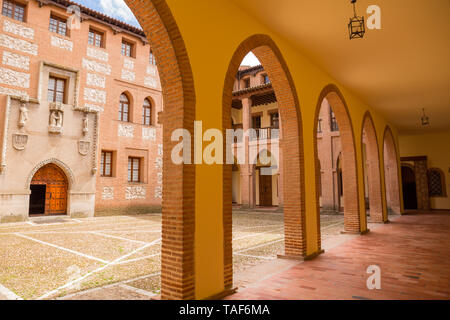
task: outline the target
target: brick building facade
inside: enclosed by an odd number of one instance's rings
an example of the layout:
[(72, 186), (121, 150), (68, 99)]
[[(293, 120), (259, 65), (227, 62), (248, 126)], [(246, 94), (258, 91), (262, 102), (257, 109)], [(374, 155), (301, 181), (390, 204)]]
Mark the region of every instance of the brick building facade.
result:
[(80, 6), (74, 7), (70, 1), (19, 1), (3, 0), (0, 21), (0, 56), (2, 60), (0, 80), (0, 216), (2, 221), (17, 221), (27, 219), (30, 213), (45, 214), (65, 213), (72, 216), (93, 216), (94, 210), (160, 206), (162, 195), (162, 129), (155, 119), (163, 106), (160, 80), (154, 58), (143, 31), (97, 12)]

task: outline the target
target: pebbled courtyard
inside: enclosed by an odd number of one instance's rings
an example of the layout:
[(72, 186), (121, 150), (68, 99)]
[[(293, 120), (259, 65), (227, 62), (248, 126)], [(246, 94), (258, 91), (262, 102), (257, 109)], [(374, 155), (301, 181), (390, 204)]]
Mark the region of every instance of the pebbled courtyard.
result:
[[(37, 218), (25, 223), (20, 223), (0, 225), (0, 299), (149, 299), (159, 294), (160, 286), (161, 214), (142, 214), (136, 215), (71, 219), (67, 217)], [(233, 241), (235, 284), (241, 288), (247, 286), (251, 278), (246, 274), (262, 273), (267, 272), (268, 268), (258, 268), (276, 260), (278, 254), (283, 254), (284, 238), (283, 214), (278, 212), (252, 211), (244, 211), (234, 210), (233, 215)], [(343, 216), (321, 216), (322, 237), (324, 242), (338, 235), (343, 228)]]

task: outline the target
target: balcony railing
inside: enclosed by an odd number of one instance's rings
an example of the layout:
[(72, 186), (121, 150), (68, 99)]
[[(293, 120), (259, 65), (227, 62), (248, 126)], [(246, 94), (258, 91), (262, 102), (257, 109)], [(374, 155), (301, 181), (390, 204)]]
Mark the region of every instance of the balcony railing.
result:
[(250, 135), (249, 140), (252, 141), (260, 140), (277, 139), (279, 138), (279, 129), (275, 128), (267, 127), (269, 128), (257, 128), (250, 131)]

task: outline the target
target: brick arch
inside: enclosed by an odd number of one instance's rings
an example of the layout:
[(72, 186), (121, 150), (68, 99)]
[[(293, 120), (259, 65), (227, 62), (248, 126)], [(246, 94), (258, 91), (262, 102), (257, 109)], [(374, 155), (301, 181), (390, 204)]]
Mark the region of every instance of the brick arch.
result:
[(171, 141), (171, 134), (175, 129), (182, 128), (187, 129), (193, 135), (193, 130), (195, 114), (195, 91), (192, 70), (182, 35), (165, 0), (124, 0), (136, 17), (144, 31), (155, 55), (163, 92), (164, 108), (160, 121), (163, 125), (163, 185), (162, 218), (161, 282), (161, 299), (195, 299), (194, 246), (195, 216), (195, 166), (186, 164), (176, 165), (171, 160), (170, 155), (175, 143)]
[[(289, 168), (289, 174), (283, 174), (283, 188), (285, 229), (285, 254), (289, 256), (302, 257), (306, 255), (305, 207), (304, 191), (305, 187), (304, 176), (302, 124), (299, 103), (294, 83), (282, 54), (272, 39), (268, 35), (258, 34), (245, 39), (238, 47), (232, 57), (226, 74), (223, 93), (222, 130), (230, 129), (230, 123), (233, 85), (239, 66), (244, 58), (250, 51), (254, 53), (263, 66), (272, 83), (277, 98), (281, 121), (280, 160), (282, 168)], [(224, 280), (225, 288), (232, 287), (232, 247), (231, 243), (232, 237), (231, 192), (231, 165), (224, 165), (223, 173), (224, 227), (224, 268), (225, 276)]]
[(400, 181), (401, 173), (399, 169), (399, 165), (397, 149), (394, 137), (390, 127), (386, 126), (384, 133), (383, 144), (383, 157), (384, 165), (385, 181), (386, 199), (388, 211), (397, 214), (401, 214), (401, 204), (400, 197), (401, 193), (400, 188)]
[(383, 211), (383, 203), (380, 167), (380, 159), (378, 139), (373, 119), (369, 111), (364, 114), (362, 125), (361, 144), (362, 149), (364, 144), (366, 145), (366, 154), (367, 168), (365, 163), (364, 162), (363, 168), (364, 172), (367, 169), (369, 194), (370, 214), (371, 222), (383, 222), (387, 220)]
[[(319, 115), (323, 100), (326, 99), (332, 108), (339, 126), (340, 136), (342, 148), (342, 165), (343, 177), (344, 199), (344, 218), (345, 232), (352, 233), (359, 233), (368, 231), (366, 226), (361, 226), (358, 180), (357, 169), (357, 163), (354, 133), (353, 126), (345, 99), (337, 86), (333, 84), (328, 84), (320, 93), (316, 108), (313, 133), (316, 164), (316, 181), (319, 181), (319, 173), (317, 162), (319, 162), (317, 140), (317, 131)], [(320, 234), (320, 218), (319, 197), (320, 192), (318, 183), (316, 183), (316, 201), (318, 225), (318, 234)]]

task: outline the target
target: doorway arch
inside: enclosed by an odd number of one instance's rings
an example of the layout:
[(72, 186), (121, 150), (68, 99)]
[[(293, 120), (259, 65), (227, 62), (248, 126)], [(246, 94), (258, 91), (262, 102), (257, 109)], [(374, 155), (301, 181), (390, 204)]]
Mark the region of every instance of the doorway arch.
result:
[(401, 168), (402, 178), (403, 190), (403, 194), (404, 204), (405, 210), (417, 210), (418, 208), (417, 190), (416, 183), (416, 177), (414, 169), (412, 166), (406, 164), (402, 164)]
[(31, 189), (29, 212), (30, 215), (63, 215), (67, 214), (68, 194), (69, 185), (68, 180), (63, 170), (53, 163), (51, 163), (43, 166), (35, 173), (30, 183), (30, 191)]
[[(223, 131), (230, 129), (233, 84), (240, 65), (246, 55), (251, 52), (258, 58), (272, 83), (278, 103), (281, 120), (280, 161), (280, 167), (289, 169), (289, 174), (283, 174), (283, 196), (285, 231), (285, 255), (293, 257), (304, 257), (306, 253), (304, 178), (302, 123), (299, 103), (294, 83), (282, 54), (272, 39), (268, 35), (258, 34), (245, 39), (238, 47), (232, 57), (226, 74), (223, 92), (222, 123)], [(223, 165), (223, 192), (224, 252), (224, 274), (225, 288), (230, 288), (233, 282), (232, 255), (232, 219), (231, 178), (232, 170), (231, 165)]]
[(361, 139), (362, 149), (365, 145), (365, 152), (363, 150), (363, 155), (365, 154), (365, 160), (363, 156), (363, 168), (368, 178), (368, 188), (369, 202), (370, 218), (372, 223), (379, 223), (385, 221), (383, 210), (383, 201), (381, 184), (380, 163), (378, 140), (374, 123), (369, 111), (364, 114)]
[[(194, 131), (195, 109), (196, 98), (192, 70), (183, 38), (169, 7), (165, 0), (124, 0), (134, 14), (145, 33), (155, 55), (164, 99), (164, 111), (158, 115), (158, 120), (163, 126), (163, 181), (162, 204), (162, 238), (161, 261), (161, 299), (178, 299), (191, 300), (195, 298), (194, 234), (195, 228), (195, 166), (186, 164), (177, 165), (172, 162), (170, 155), (177, 142), (171, 140), (171, 135), (174, 130), (181, 128), (188, 130), (193, 137)], [(194, 154), (192, 145), (191, 154)]]
[[(318, 164), (319, 161), (317, 139), (319, 114), (323, 102), (325, 98), (332, 108), (336, 118), (339, 127), (342, 150), (342, 163), (341, 163), (343, 175), (344, 223), (346, 233), (361, 233), (367, 231), (367, 227), (361, 225), (360, 204), (358, 182), (357, 165), (355, 143), (354, 132), (352, 123), (346, 102), (342, 94), (336, 85), (330, 84), (324, 88), (320, 94), (316, 107), (313, 133), (316, 164), (316, 182), (320, 174)], [(320, 222), (320, 209), (318, 206), (317, 211), (317, 219)], [(316, 190), (316, 202), (319, 203), (319, 190)], [(320, 224), (318, 222), (318, 234), (320, 234)], [(318, 188), (318, 182), (315, 187)]]
[(399, 169), (398, 154), (393, 134), (390, 127), (387, 125), (384, 134), (383, 157), (384, 161), (385, 183), (386, 196), (387, 208), (388, 213), (401, 214), (400, 187), (399, 178), (400, 180)]

